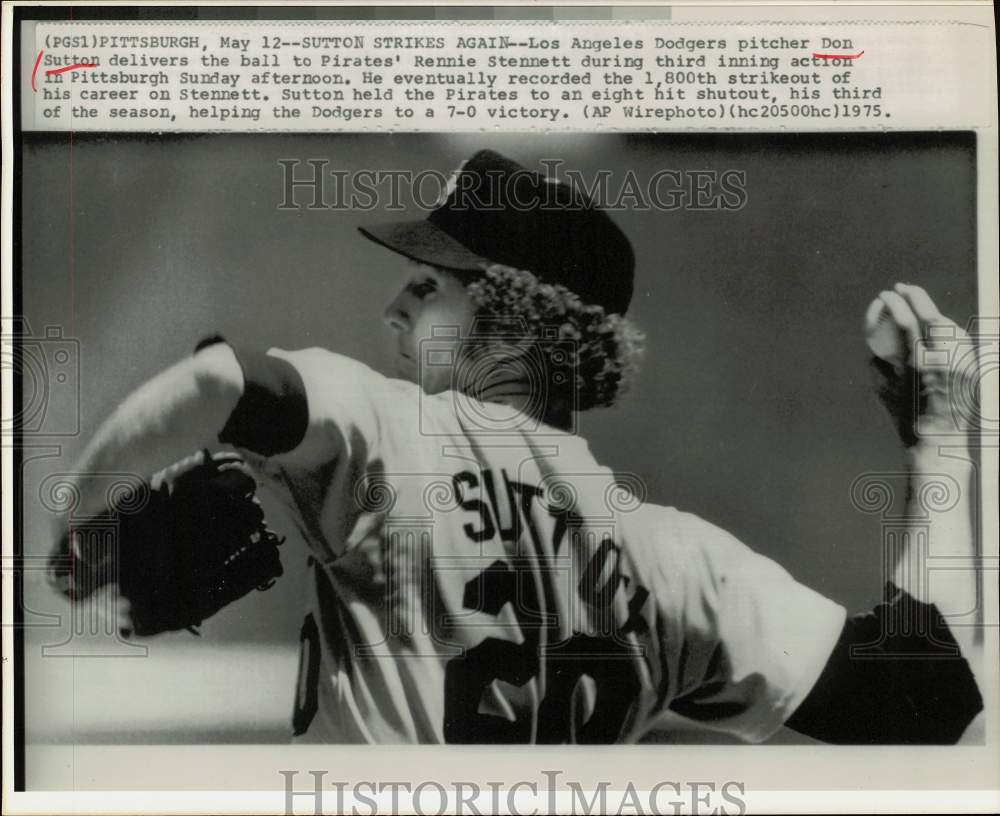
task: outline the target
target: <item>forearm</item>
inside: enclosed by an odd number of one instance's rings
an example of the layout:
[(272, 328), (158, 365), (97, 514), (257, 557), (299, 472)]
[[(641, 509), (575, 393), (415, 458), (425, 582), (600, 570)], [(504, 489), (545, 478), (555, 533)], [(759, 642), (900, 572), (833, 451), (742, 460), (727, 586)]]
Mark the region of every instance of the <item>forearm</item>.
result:
[(130, 473), (147, 478), (153, 473), (201, 448), (218, 445), (218, 436), (236, 405), (243, 390), (242, 373), (233, 351), (226, 344), (216, 344), (183, 360), (151, 379), (130, 395), (105, 421), (87, 446), (74, 467), (80, 498), (74, 512), (84, 517), (104, 509), (106, 483), (101, 477), (101, 473)]
[(920, 601), (935, 605), (951, 627), (956, 640), (971, 662), (973, 655), (975, 613), (977, 602), (976, 573), (973, 560), (976, 554), (975, 533), (973, 528), (974, 494), (973, 466), (967, 449), (962, 445), (943, 439), (922, 441), (906, 451), (909, 485), (905, 518), (908, 528), (900, 539), (893, 575), (894, 583)]

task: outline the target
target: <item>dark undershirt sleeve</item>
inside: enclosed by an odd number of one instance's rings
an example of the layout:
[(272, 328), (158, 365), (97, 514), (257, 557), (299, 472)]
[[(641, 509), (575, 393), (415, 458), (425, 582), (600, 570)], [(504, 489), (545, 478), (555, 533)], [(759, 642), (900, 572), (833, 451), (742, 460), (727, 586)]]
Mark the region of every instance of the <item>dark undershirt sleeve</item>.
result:
[[(308, 404), (303, 380), (296, 368), (286, 360), (267, 354), (264, 350), (234, 347), (230, 344), (242, 369), (244, 377), (244, 392), (219, 436), (219, 442), (247, 449), (265, 457), (290, 451), (297, 447), (304, 439), (308, 426)], [(215, 343), (226, 342), (221, 336), (215, 335), (201, 341), (196, 348), (196, 352)]]
[(849, 618), (816, 685), (785, 725), (799, 732), (824, 742), (842, 744), (950, 744), (956, 742), (984, 705), (973, 675), (938, 607), (922, 603), (889, 582), (884, 603), (878, 605), (873, 612)]

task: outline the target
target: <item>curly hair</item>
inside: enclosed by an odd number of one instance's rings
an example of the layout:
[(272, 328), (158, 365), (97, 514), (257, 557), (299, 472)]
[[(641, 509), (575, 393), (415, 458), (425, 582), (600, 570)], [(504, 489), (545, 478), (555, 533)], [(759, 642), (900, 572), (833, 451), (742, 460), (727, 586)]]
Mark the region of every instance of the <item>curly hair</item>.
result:
[[(567, 399), (574, 410), (611, 406), (628, 388), (637, 372), (643, 349), (644, 335), (634, 322), (618, 314), (606, 314), (602, 307), (585, 303), (565, 286), (543, 283), (531, 272), (493, 263), (485, 268), (484, 275), (467, 284), (467, 290), (477, 309), (477, 320), (493, 325), (502, 324), (508, 332), (503, 342), (509, 344), (511, 326), (518, 342), (528, 342), (543, 358), (549, 383), (556, 389), (555, 396)], [(555, 375), (555, 371), (570, 371), (569, 377)]]

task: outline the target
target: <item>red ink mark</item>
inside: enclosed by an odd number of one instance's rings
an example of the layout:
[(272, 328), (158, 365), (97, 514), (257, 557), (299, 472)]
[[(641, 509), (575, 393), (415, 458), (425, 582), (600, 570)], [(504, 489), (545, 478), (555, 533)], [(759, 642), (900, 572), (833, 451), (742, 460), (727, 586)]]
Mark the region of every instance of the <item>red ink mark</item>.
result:
[(97, 68), (96, 64), (80, 63), (58, 68), (45, 70), (47, 75), (54, 75), (75, 70), (89, 68)]
[(31, 79), (31, 85), (33, 92), (37, 92), (36, 81), (36, 77), (37, 71), (41, 61), (44, 51), (40, 51), (36, 60), (32, 74)]
[(848, 59), (850, 60), (860, 58), (865, 52), (863, 50), (855, 54), (830, 54), (814, 53), (811, 55), (815, 58), (830, 59)]

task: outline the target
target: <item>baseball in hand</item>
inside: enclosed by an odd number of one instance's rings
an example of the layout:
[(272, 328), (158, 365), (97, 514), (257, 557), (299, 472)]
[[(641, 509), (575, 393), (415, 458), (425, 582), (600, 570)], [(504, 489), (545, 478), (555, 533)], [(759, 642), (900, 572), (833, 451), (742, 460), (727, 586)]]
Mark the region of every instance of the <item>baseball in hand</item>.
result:
[(906, 350), (902, 332), (893, 319), (887, 306), (881, 298), (876, 298), (868, 308), (865, 318), (865, 336), (868, 347), (875, 356), (900, 368), (904, 366), (906, 357)]

